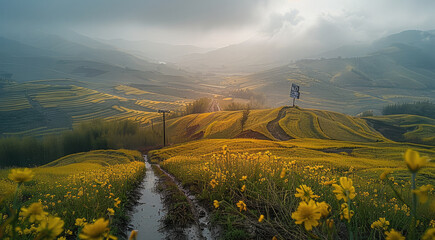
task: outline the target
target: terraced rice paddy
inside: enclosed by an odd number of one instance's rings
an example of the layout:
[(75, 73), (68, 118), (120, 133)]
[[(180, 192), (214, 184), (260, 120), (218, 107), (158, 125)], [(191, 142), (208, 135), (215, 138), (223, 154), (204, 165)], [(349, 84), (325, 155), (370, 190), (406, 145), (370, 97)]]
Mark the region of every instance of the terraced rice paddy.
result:
[[(95, 119), (118, 120), (128, 119), (136, 121), (142, 124), (148, 124), (154, 119), (159, 118), (158, 109), (167, 109), (174, 110), (183, 107), (185, 103), (177, 102), (171, 102), (172, 99), (164, 101), (142, 99), (137, 100), (109, 94), (83, 87), (71, 85), (72, 81), (58, 81), (40, 81), (28, 82), (20, 84), (16, 83), (5, 85), (0, 90), (0, 135), (7, 136), (42, 136), (67, 130), (83, 122)], [(142, 94), (147, 92), (140, 90), (130, 90), (129, 94)], [(125, 90), (129, 86), (125, 86), (120, 89)], [(149, 93), (153, 96), (159, 94)]]

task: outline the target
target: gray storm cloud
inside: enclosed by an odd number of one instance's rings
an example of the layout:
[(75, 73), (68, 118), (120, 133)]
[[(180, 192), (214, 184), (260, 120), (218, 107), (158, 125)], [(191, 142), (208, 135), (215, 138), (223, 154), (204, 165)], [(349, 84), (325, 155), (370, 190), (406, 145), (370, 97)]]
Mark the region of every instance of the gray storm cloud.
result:
[[(258, 36), (266, 36), (281, 43), (298, 44), (313, 42), (320, 42), (324, 44), (343, 44), (355, 41), (367, 41), (400, 31), (411, 29), (427, 30), (435, 28), (435, 1), (429, 0), (411, 1), (379, 0), (337, 0), (333, 1), (315, 0), (176, 0), (77, 0), (73, 1), (59, 0), (40, 0), (36, 1), (20, 0), (0, 0), (0, 26), (3, 31), (22, 28), (67, 28), (85, 32), (93, 37), (114, 38), (147, 38), (151, 36), (154, 40), (171, 40), (177, 43), (210, 43), (221, 44), (237, 43)], [(316, 39), (305, 40), (307, 37)], [(98, 36), (103, 32), (105, 36)]]

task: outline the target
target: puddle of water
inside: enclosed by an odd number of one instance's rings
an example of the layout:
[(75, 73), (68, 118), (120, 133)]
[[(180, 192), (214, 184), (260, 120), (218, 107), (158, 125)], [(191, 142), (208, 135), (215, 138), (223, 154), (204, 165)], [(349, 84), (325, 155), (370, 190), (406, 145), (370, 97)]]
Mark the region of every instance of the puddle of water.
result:
[[(151, 167), (151, 165), (146, 161), (147, 159), (145, 157), (146, 171), (146, 175), (141, 187), (141, 195), (140, 199), (138, 203), (134, 208), (132, 212), (131, 225), (132, 229), (138, 230), (138, 235), (137, 239), (165, 239), (166, 234), (158, 230), (162, 227), (159, 220), (165, 215), (163, 203), (159, 193), (156, 192), (155, 187), (156, 182), (158, 179)], [(128, 236), (130, 233), (128, 231)]]

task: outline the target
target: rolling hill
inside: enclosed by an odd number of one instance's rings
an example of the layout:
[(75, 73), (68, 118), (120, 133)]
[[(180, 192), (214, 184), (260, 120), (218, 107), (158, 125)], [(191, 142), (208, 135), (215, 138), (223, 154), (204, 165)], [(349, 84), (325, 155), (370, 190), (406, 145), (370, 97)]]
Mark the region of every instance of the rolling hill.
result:
[(386, 141), (390, 141), (368, 125), (364, 120), (335, 112), (317, 110), (286, 107), (273, 109), (251, 110), (245, 123), (243, 129), (241, 125), (242, 111), (227, 111), (188, 115), (183, 117), (169, 120), (167, 124), (167, 130), (170, 142), (175, 143), (190, 140), (202, 139), (233, 138), (252, 138), (268, 140), (286, 140), (304, 138), (310, 138), (336, 140), (360, 142), (373, 142)]
[(411, 142), (424, 144), (431, 145), (435, 145), (435, 119), (420, 116), (403, 114), (399, 114), (397, 115), (375, 116), (371, 117), (367, 117), (363, 118), (365, 120), (374, 128), (388, 138), (395, 141), (404, 142)]

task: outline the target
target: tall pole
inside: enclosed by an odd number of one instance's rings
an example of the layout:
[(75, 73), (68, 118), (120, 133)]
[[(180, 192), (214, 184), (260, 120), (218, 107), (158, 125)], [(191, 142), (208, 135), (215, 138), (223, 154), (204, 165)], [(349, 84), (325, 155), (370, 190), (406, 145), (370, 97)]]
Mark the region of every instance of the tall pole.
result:
[(163, 113), (163, 146), (165, 147), (167, 142), (166, 139), (166, 129), (165, 118), (165, 114), (171, 112), (168, 110), (158, 110), (159, 113)]
[(293, 98), (293, 108), (295, 105), (295, 98)]
[(163, 145), (165, 148), (166, 144), (166, 134), (165, 119), (165, 112), (163, 112)]

